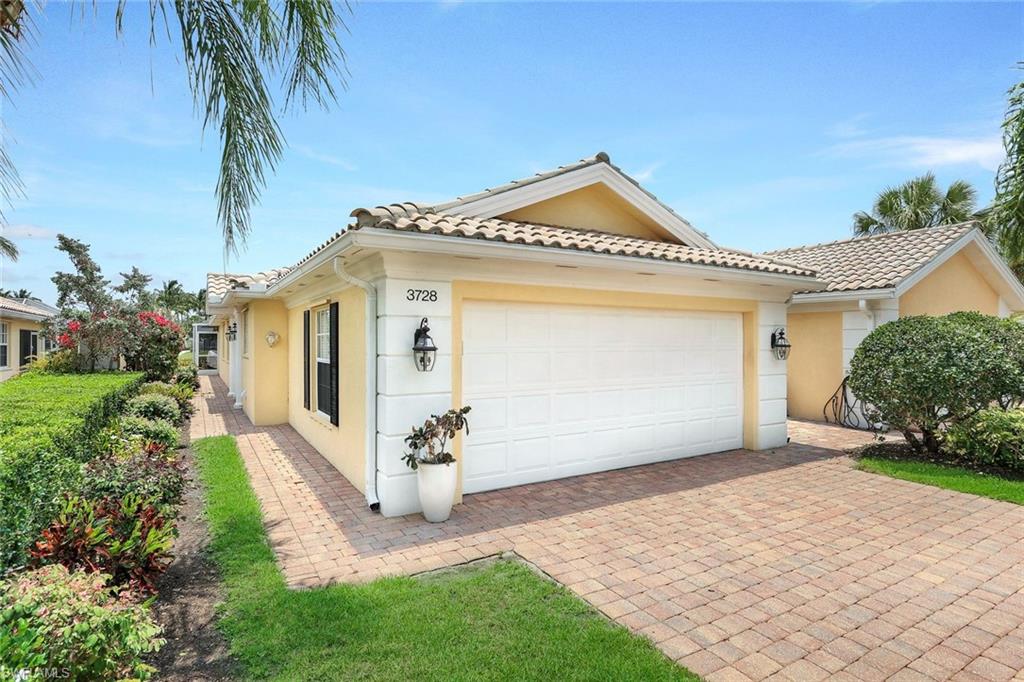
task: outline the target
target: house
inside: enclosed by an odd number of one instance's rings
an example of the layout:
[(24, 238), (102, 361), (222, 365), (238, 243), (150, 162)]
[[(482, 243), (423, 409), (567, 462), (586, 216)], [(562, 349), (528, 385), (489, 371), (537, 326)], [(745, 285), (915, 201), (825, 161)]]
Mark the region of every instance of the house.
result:
[(34, 299), (19, 299), (0, 297), (0, 382), (10, 379), (17, 374), (45, 349), (45, 341), (40, 334), (44, 321), (58, 312), (55, 308)]
[[(257, 425), (290, 424), (364, 494), (369, 505), (390, 517), (419, 509), (415, 476), (402, 461), (405, 435), (429, 416), (466, 403), (472, 406), (470, 434), (455, 443), (461, 494), (737, 448), (766, 449), (787, 443), (786, 364), (771, 351), (773, 332), (785, 326), (787, 303), (793, 294), (822, 287), (811, 268), (720, 247), (601, 155), (439, 205), (404, 203), (352, 211), (353, 222), (292, 267), (251, 274), (209, 274), (206, 309), (218, 331), (219, 370), (239, 408)], [(426, 326), (438, 350), (429, 368), (413, 363), (414, 332)]]
[(853, 407), (855, 399), (842, 384), (856, 348), (872, 329), (886, 322), (909, 315), (941, 315), (957, 311), (975, 311), (1003, 317), (1024, 310), (1024, 288), (975, 222), (956, 225), (873, 236), (769, 252), (764, 255), (811, 269), (828, 285), (822, 290), (811, 290), (794, 293), (788, 310), (788, 333), (793, 346), (788, 367), (788, 398), (790, 415), (798, 418), (837, 421), (859, 426), (864, 421)]

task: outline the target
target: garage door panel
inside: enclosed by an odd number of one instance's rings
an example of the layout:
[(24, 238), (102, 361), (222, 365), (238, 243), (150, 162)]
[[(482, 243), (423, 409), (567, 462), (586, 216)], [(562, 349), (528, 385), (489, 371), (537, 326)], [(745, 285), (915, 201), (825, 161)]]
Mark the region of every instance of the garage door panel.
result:
[(585, 385), (589, 380), (592, 374), (589, 354), (576, 351), (559, 351), (552, 354), (553, 361), (552, 372), (553, 381), (560, 385)]
[(555, 424), (570, 424), (576, 422), (583, 422), (589, 420), (589, 411), (590, 395), (586, 392), (567, 393), (555, 394), (552, 400), (552, 416)]
[(492, 398), (478, 398), (474, 400), (470, 417), (473, 432), (483, 433), (489, 431), (506, 429), (508, 425), (507, 418), (507, 400), (501, 396)]
[(468, 444), (464, 447), (463, 468), (464, 488), (469, 489), (473, 488), (473, 483), (479, 479), (504, 475), (508, 468), (507, 455), (507, 442), (502, 442), (479, 444)]
[(498, 347), (503, 347), (507, 346), (506, 329), (506, 312), (502, 309), (481, 309), (473, 311), (472, 323), (464, 325), (463, 334), (463, 352), (467, 355), (488, 351)]
[(610, 391), (596, 391), (591, 394), (591, 413), (592, 419), (599, 420), (615, 419), (623, 412), (623, 392), (620, 390), (612, 390)]
[(575, 432), (555, 435), (552, 439), (551, 453), (554, 466), (562, 466), (585, 463), (589, 459), (591, 452), (589, 441), (590, 436), (589, 432)]
[(463, 360), (464, 390), (468, 393), (476, 394), (489, 391), (505, 393), (507, 381), (507, 356), (502, 353), (464, 353)]
[(547, 393), (512, 397), (509, 401), (509, 426), (514, 429), (529, 427), (545, 426), (551, 422), (550, 405), (550, 397)]
[(510, 468), (516, 472), (541, 471), (546, 470), (550, 467), (549, 458), (549, 450), (550, 442), (548, 437), (536, 437), (513, 440), (510, 446)]
[(626, 414), (631, 416), (642, 415), (654, 415), (657, 411), (657, 393), (655, 389), (650, 388), (627, 389), (624, 397), (626, 409)]
[(481, 343), (463, 344), (463, 400), (474, 407), (471, 435), (465, 441), (464, 491), (472, 492), (735, 448), (742, 442), (742, 327), (739, 315), (516, 304), (472, 304), (463, 309), (464, 336)]

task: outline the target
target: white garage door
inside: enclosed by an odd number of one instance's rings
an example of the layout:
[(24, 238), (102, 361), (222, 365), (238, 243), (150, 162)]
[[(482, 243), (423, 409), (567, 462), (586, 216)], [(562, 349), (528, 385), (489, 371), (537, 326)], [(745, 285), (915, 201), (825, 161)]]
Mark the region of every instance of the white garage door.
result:
[(742, 445), (742, 329), (740, 314), (692, 313), (630, 309), (495, 303), (467, 303), (463, 317), (463, 402), (472, 406), (471, 431), (464, 444), (463, 487), (467, 493), (737, 448)]

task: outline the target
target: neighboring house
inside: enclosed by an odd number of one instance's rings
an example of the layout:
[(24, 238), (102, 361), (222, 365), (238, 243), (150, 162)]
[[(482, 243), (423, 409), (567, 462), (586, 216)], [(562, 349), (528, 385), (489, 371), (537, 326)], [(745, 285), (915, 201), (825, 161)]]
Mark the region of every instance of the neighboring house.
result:
[(788, 330), (793, 347), (788, 366), (789, 415), (806, 419), (844, 421), (852, 425), (863, 422), (843, 408), (854, 403), (852, 395), (840, 389), (857, 345), (877, 326), (906, 315), (941, 315), (957, 311), (975, 311), (1004, 317), (1024, 309), (1024, 288), (975, 223), (887, 234), (769, 252), (765, 255), (813, 269), (827, 285), (826, 290), (795, 293), (789, 307)]
[(55, 308), (33, 299), (17, 299), (0, 297), (0, 383), (16, 375), (45, 349), (45, 341), (40, 332), (45, 320), (58, 312)]
[[(441, 205), (401, 204), (352, 211), (355, 221), (292, 267), (249, 275), (209, 274), (207, 310), (220, 333), (218, 366), (238, 404), (256, 425), (289, 423), (387, 516), (418, 510), (415, 475), (402, 462), (405, 434), (432, 414), (465, 404), (472, 405), (470, 434), (455, 444), (461, 494), (742, 447), (764, 450), (787, 443), (786, 365), (769, 350), (773, 330), (786, 324), (786, 305), (793, 293), (822, 287), (811, 268), (720, 248), (601, 155)], [(417, 371), (412, 352), (415, 331), (425, 317), (438, 350), (432, 371)]]

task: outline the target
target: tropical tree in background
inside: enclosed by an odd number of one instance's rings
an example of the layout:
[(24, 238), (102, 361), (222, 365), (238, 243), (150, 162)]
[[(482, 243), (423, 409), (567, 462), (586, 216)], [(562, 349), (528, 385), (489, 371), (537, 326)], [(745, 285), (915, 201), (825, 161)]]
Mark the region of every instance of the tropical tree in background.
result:
[(853, 230), (855, 235), (860, 236), (919, 229), (958, 223), (980, 218), (975, 209), (977, 193), (971, 184), (962, 180), (954, 181), (945, 192), (940, 189), (933, 174), (928, 173), (895, 187), (886, 188), (877, 197), (870, 213), (859, 211), (853, 215)]
[(40, 300), (33, 296), (31, 291), (21, 288), (17, 290), (0, 289), (0, 296), (8, 298), (19, 299)]
[[(995, 184), (996, 194), (989, 221), (994, 227), (994, 238), (1020, 279), (1024, 280), (1024, 80), (1009, 88), (1007, 112), (1002, 126), (1005, 157), (997, 172)], [(1024, 61), (1016, 66), (1024, 70)]]
[[(265, 178), (281, 158), (284, 141), (274, 113), (314, 104), (326, 109), (336, 98), (337, 88), (344, 87), (344, 55), (338, 35), (346, 26), (331, 0), (175, 0), (150, 0), (144, 10), (151, 23), (148, 38), (153, 45), (161, 35), (179, 47), (197, 113), (205, 128), (217, 128), (221, 143), (220, 169), (215, 191), (225, 250), (234, 250), (250, 231), (250, 210), (265, 185)], [(33, 37), (33, 12), (42, 12), (43, 3), (0, 1), (0, 96), (11, 101), (17, 88), (30, 82), (33, 75), (22, 50)], [(9, 202), (24, 191), (17, 170), (5, 147), (0, 144), (0, 196)], [(125, 12), (142, 4), (118, 0), (115, 15), (116, 36), (123, 36)], [(282, 82), (281, 107), (277, 106), (268, 81)], [(0, 250), (13, 260), (17, 252), (7, 240), (0, 241)], [(85, 13), (71, 11), (74, 18)]]

